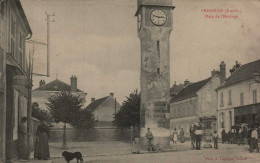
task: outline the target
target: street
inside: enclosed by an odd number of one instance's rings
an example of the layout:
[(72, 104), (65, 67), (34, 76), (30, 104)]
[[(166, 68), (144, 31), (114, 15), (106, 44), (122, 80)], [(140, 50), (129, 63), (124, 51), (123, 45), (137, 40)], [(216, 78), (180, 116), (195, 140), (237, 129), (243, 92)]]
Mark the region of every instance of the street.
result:
[[(119, 146), (117, 149), (119, 154), (114, 153), (110, 155), (106, 155), (90, 156), (84, 157), (84, 162), (93, 162), (97, 163), (102, 162), (106, 162), (110, 163), (119, 162), (135, 163), (144, 162), (154, 163), (161, 162), (165, 163), (170, 162), (206, 162), (210, 161), (215, 162), (221, 162), (223, 161), (234, 162), (238, 161), (243, 162), (260, 162), (260, 153), (248, 153), (248, 145), (240, 146), (233, 144), (223, 144), (219, 143), (219, 149), (207, 148), (202, 148), (202, 150), (190, 150), (190, 142), (186, 142), (182, 144), (178, 143), (174, 148), (173, 146), (173, 151), (169, 152), (153, 153), (147, 153), (146, 151), (142, 151), (142, 154), (131, 154), (129, 148), (129, 153), (121, 154)], [(54, 158), (52, 163), (63, 163), (66, 161), (62, 158)], [(109, 150), (108, 145), (107, 145), (105, 150)], [(70, 162), (75, 163), (76, 159)], [(87, 154), (82, 154), (85, 155)]]

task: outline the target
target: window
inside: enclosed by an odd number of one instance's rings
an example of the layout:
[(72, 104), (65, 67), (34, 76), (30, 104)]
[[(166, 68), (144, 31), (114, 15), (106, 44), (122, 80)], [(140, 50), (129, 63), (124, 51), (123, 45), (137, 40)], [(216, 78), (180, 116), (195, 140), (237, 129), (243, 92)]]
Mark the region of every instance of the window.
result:
[(15, 35), (16, 31), (16, 24), (14, 19), (11, 15), (11, 53), (12, 57), (15, 57), (15, 47), (16, 33)]
[(229, 111), (229, 115), (230, 123), (230, 129), (232, 125), (232, 111)]
[(5, 7), (5, 2), (1, 1), (0, 2), (0, 16), (3, 16), (4, 15)]
[(240, 105), (244, 105), (244, 93), (242, 93), (244, 92), (240, 93)]
[(160, 74), (160, 68), (157, 68), (157, 74)]
[(220, 113), (220, 124), (221, 128), (224, 128), (225, 127), (224, 122), (224, 113), (222, 113), (224, 112)]
[(257, 103), (257, 90), (253, 90), (253, 103)]
[(229, 91), (229, 100), (228, 105), (232, 105), (232, 93), (230, 89)]
[(223, 107), (224, 105), (224, 99), (223, 92), (221, 92), (220, 95), (220, 107)]
[(24, 47), (23, 43), (24, 44), (23, 36), (21, 32), (19, 34), (19, 56), (17, 62), (18, 60), (19, 65), (23, 67), (24, 64), (23, 63), (24, 58), (23, 53), (23, 48), (24, 50), (23, 46)]

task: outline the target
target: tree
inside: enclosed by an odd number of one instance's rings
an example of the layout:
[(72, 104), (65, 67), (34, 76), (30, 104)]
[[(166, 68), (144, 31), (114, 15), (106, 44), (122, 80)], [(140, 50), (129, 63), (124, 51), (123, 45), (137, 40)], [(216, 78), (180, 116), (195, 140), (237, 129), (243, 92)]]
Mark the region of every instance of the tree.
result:
[(77, 113), (76, 118), (75, 120), (74, 118), (74, 121), (70, 123), (74, 128), (79, 130), (82, 131), (82, 142), (83, 140), (83, 135), (85, 130), (86, 132), (86, 130), (94, 127), (95, 121), (94, 116), (92, 112), (92, 111), (86, 109), (82, 109), (84, 110), (81, 110)]
[(63, 142), (62, 149), (67, 149), (66, 134), (66, 123), (70, 123), (69, 124), (75, 121), (76, 118), (77, 120), (78, 113), (81, 109), (84, 104), (85, 101), (83, 97), (73, 95), (71, 92), (59, 92), (53, 95), (48, 98), (48, 103), (46, 103), (52, 117), (56, 123), (62, 122), (63, 124), (64, 122), (64, 127)]
[(37, 102), (33, 102), (35, 103), (32, 103), (32, 117), (36, 118), (41, 121), (46, 120), (44, 121), (51, 122), (52, 120), (50, 113), (46, 110), (41, 110), (43, 109), (39, 108), (39, 104)]
[(117, 128), (123, 129), (127, 129), (131, 127), (132, 126), (136, 126), (134, 125), (140, 126), (140, 106), (141, 94), (136, 90), (130, 94), (128, 98), (127, 96), (126, 99), (123, 103), (121, 109), (114, 115), (114, 119), (113, 123), (115, 124)]
[(235, 64), (232, 68), (231, 70), (230, 68), (230, 72), (231, 74), (235, 72), (241, 65), (241, 62), (240, 64), (237, 60)]

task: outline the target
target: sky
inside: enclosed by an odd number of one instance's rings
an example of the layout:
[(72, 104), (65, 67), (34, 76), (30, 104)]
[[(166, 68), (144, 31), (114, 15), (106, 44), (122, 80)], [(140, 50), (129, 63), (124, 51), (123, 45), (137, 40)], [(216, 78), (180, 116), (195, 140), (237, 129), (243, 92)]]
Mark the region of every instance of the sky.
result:
[[(120, 103), (124, 101), (127, 96), (136, 89), (140, 90), (140, 41), (137, 35), (137, 18), (134, 16), (137, 9), (137, 0), (21, 0), (21, 2), (33, 32), (32, 40), (46, 43), (47, 38), (46, 11), (50, 14), (55, 13), (54, 22), (50, 24), (50, 51), (51, 61), (50, 67), (51, 77), (45, 77), (33, 76), (34, 89), (38, 87), (39, 80), (44, 79), (47, 83), (56, 79), (56, 78), (69, 84), (71, 75), (76, 75), (78, 79), (78, 88), (87, 93), (87, 103), (89, 103), (91, 98), (101, 98), (107, 96), (112, 92)], [(209, 77), (213, 69), (219, 69), (219, 65), (221, 61), (225, 61), (227, 70), (227, 76), (230, 76), (229, 69), (238, 61), (243, 64), (260, 59), (260, 0), (172, 0), (175, 7), (173, 11), (173, 30), (170, 37), (170, 64), (171, 86), (176, 80), (177, 84), (183, 83), (187, 79), (192, 82), (199, 81)], [(46, 74), (46, 46), (42, 45), (35, 45), (34, 52), (34, 73)], [(236, 9), (240, 12), (231, 13), (201, 12), (201, 9), (216, 9), (231, 10)], [(239, 18), (205, 18), (205, 14), (211, 15), (222, 14), (236, 16)], [(27, 44), (27, 55), (32, 49), (32, 44)]]

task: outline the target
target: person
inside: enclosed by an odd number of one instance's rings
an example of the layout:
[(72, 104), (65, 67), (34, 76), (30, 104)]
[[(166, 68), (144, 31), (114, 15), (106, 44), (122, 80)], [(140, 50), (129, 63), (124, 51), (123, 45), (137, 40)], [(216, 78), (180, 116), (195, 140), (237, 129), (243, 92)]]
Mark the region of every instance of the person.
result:
[(252, 130), (253, 132), (252, 126), (249, 126), (247, 134), (248, 143), (249, 147), (249, 150), (251, 150), (251, 136)]
[(147, 128), (146, 139), (147, 137), (147, 145), (148, 151), (152, 151), (153, 149), (153, 143), (152, 145), (153, 136), (152, 131), (151, 133), (150, 128)]
[(48, 160), (50, 157), (49, 147), (48, 143), (49, 135), (49, 129), (45, 120), (43, 120), (39, 126), (38, 126), (36, 134), (36, 141), (34, 153), (34, 158), (37, 158), (39, 160)]
[(195, 137), (195, 131), (194, 124), (191, 124), (190, 131), (189, 129), (191, 140), (191, 149), (194, 149)]
[(257, 153), (258, 151), (259, 153), (258, 140), (258, 132), (256, 127), (254, 127), (252, 132), (251, 135), (251, 144), (250, 153), (254, 152), (255, 148)]
[(18, 156), (21, 161), (28, 161), (29, 159), (30, 153), (29, 155), (29, 150), (27, 142), (27, 136), (29, 136), (27, 129), (27, 124), (26, 126), (27, 118), (28, 117), (22, 117), (21, 121), (18, 127)]
[(199, 122), (196, 126), (195, 134), (196, 146), (196, 150), (200, 150), (201, 148), (201, 143), (202, 133), (202, 129), (200, 124)]
[(227, 142), (230, 144), (232, 144), (232, 134), (230, 130), (227, 134)]
[(221, 133), (222, 140), (222, 144), (225, 143), (226, 139), (226, 132), (224, 128)]
[(214, 131), (213, 137), (214, 143), (214, 149), (218, 149), (218, 136), (217, 131)]
[(139, 131), (137, 125), (135, 125), (133, 136), (133, 139), (132, 152), (133, 153), (139, 154), (140, 152), (140, 146)]
[(177, 130), (178, 129), (174, 128), (173, 135), (173, 140), (172, 138), (173, 142), (173, 143), (177, 144), (177, 133), (178, 135)]
[(183, 129), (184, 128), (181, 128), (180, 133), (180, 142), (183, 143), (185, 142), (185, 135), (184, 137), (185, 133)]

